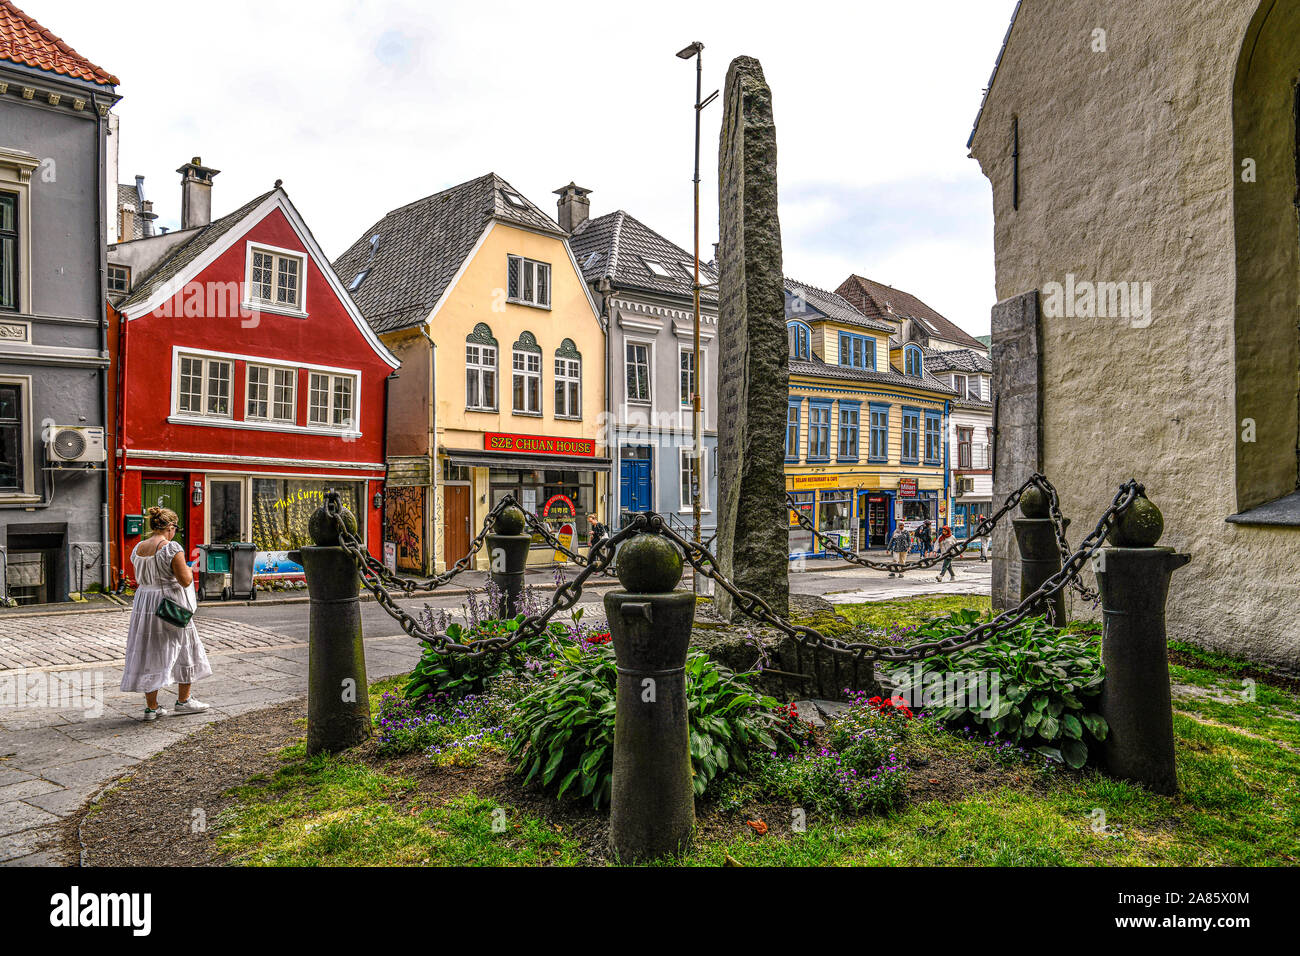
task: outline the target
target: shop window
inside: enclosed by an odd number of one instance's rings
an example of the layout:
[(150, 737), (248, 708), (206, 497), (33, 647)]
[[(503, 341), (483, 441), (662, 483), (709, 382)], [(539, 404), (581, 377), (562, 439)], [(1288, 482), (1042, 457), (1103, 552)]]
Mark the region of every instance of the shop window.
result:
[(250, 364), (246, 365), (246, 419), (290, 423), (296, 422), (296, 369)]
[(834, 490), (820, 493), (817, 510), (817, 522), (818, 530), (829, 535), (840, 535), (852, 532), (852, 517), (854, 492), (850, 490)]
[(818, 460), (823, 461), (829, 460), (830, 451), (829, 447), (831, 406), (829, 402), (823, 403), (811, 400), (809, 411), (809, 422), (808, 461)]
[(788, 407), (785, 459), (790, 462), (799, 461), (799, 441), (800, 419), (802, 400), (797, 401), (791, 400)]
[(178, 362), (177, 409), (178, 413), (225, 418), (231, 418), (231, 392), (233, 376), (233, 363), (227, 360), (181, 355)]
[(626, 365), (627, 401), (639, 403), (651, 403), (650, 345), (644, 343), (626, 342)]
[(870, 421), (870, 434), (869, 459), (873, 462), (886, 462), (888, 457), (889, 406), (875, 403), (871, 403), (869, 411)]
[(355, 375), (311, 372), (309, 384), (309, 424), (327, 427), (347, 429), (354, 427), (355, 415), (354, 404), (355, 390)]
[(917, 464), (919, 460), (920, 425), (921, 415), (919, 409), (909, 408), (904, 408), (902, 414), (902, 435), (901, 462), (909, 464)]
[[(589, 524), (586, 515), (595, 511), (595, 473), (590, 471), (493, 469), (489, 471), (490, 505), (494, 506), (507, 494), (512, 494), (525, 510), (543, 520), (554, 534), (565, 524), (573, 525), (575, 544), (586, 546), (589, 536)], [(549, 547), (541, 536), (533, 535), (532, 546), (538, 548)]]
[(364, 540), (368, 505), (364, 493), (364, 483), (335, 480), (266, 479), (252, 478), (252, 540), (259, 551), (270, 552), (293, 550), (313, 543), (308, 533), (308, 522), (314, 512), (323, 505), (325, 492), (332, 488), (340, 493), (342, 505), (358, 517), (359, 532)]
[(930, 464), (941, 464), (942, 448), (942, 418), (941, 413), (934, 411), (925, 411), (925, 429), (924, 433), (925, 451), (925, 461)]
[(838, 457), (842, 461), (857, 461), (859, 454), (859, 440), (860, 408), (857, 402), (849, 402), (841, 400), (839, 404)]
[[(814, 543), (813, 534), (800, 525), (794, 511), (791, 510), (789, 519), (788, 550), (791, 555), (807, 554), (814, 552)], [(799, 514), (808, 519), (815, 525), (814, 502), (815, 492), (793, 492), (791, 497)]]

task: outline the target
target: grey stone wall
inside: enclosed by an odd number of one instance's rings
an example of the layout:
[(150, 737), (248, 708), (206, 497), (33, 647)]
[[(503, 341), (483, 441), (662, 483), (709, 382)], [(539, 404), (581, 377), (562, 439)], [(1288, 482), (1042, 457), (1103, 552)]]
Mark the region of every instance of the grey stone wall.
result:
[[(777, 201), (777, 152), (771, 93), (757, 59), (741, 56), (732, 61), (727, 74), (719, 157), (720, 264), (719, 367), (719, 485), (717, 553), (722, 571), (743, 588), (759, 595), (781, 615), (788, 613), (788, 516), (784, 500), (784, 435), (788, 393), (788, 378), (781, 240)], [(719, 611), (728, 618), (733, 610), (725, 594), (718, 595)]]

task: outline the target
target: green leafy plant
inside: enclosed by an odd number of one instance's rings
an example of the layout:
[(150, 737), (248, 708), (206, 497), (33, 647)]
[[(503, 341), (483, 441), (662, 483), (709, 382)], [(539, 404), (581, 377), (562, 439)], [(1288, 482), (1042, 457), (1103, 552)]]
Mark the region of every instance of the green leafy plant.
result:
[[(411, 700), (421, 700), (435, 694), (467, 695), (483, 693), (489, 683), (504, 674), (521, 674), (530, 658), (546, 652), (550, 639), (565, 632), (565, 625), (554, 621), (542, 635), (519, 643), (503, 652), (476, 658), (455, 654), (441, 654), (426, 645), (403, 690), (403, 696)], [(515, 618), (487, 620), (469, 626), (453, 623), (446, 626), (445, 633), (452, 642), (468, 645), (488, 637), (506, 637), (517, 631), (526, 617), (522, 613)]]
[[(902, 674), (897, 692), (915, 707), (922, 707), (948, 725), (972, 727), (998, 739), (1021, 745), (1075, 769), (1084, 766), (1096, 744), (1104, 740), (1109, 729), (1096, 708), (1104, 676), (1095, 632), (1056, 629), (1040, 617), (1030, 619), (990, 642), (952, 653), (929, 658)], [(921, 628), (916, 639), (928, 642), (963, 633), (982, 620), (978, 612), (966, 610), (933, 620)]]
[[(609, 803), (612, 780), (617, 667), (611, 646), (562, 644), (555, 660), (553, 675), (520, 701), (512, 713), (512, 734), (508, 752), (527, 782), (536, 781), (559, 797), (589, 798), (598, 809)], [(690, 654), (686, 666), (686, 691), (694, 790), (701, 795), (714, 780), (731, 770), (746, 768), (749, 752), (760, 747), (773, 750), (774, 700), (752, 690), (748, 674), (735, 674), (700, 653)]]

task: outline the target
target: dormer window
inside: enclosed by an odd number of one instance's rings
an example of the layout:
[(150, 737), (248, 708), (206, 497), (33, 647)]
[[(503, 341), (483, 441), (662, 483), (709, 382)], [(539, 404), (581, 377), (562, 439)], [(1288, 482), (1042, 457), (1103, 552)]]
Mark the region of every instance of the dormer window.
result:
[(550, 308), (550, 284), (551, 268), (549, 264), (517, 256), (509, 255), (508, 259), (507, 300), (513, 303), (545, 308)]
[(788, 336), (789, 356), (793, 358), (810, 359), (811, 332), (809, 326), (799, 322), (791, 322), (787, 324)]
[(919, 377), (923, 377), (923, 363), (921, 350), (918, 346), (910, 345), (905, 348), (905, 372), (908, 376)]
[(968, 395), (967, 377), (964, 375), (954, 374), (953, 378), (952, 385), (959, 399), (965, 399)]
[(249, 305), (299, 313), (304, 312), (304, 287), (305, 256), (279, 249), (249, 246), (247, 287)]
[(866, 370), (875, 370), (875, 338), (852, 333), (840, 332), (839, 337), (839, 364), (842, 366)]

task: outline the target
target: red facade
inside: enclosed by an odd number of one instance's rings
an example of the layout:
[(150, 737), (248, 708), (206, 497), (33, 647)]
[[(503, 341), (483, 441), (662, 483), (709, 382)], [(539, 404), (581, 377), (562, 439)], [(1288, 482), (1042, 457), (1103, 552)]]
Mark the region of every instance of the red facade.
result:
[[(277, 189), (233, 227), (225, 219), (207, 229), (227, 228), (146, 301), (136, 291), (123, 303), (115, 361), (120, 401), (116, 455), (118, 570), (130, 579), (129, 554), (140, 536), (128, 532), (129, 519), (157, 502), (173, 507), (182, 516), (184, 545), (193, 558), (199, 544), (251, 541), (257, 545), (259, 574), (294, 576), (299, 572), (283, 553), (309, 542), (305, 523), (329, 486), (344, 492), (344, 503), (355, 511), (369, 550), (382, 558), (382, 509), (374, 503), (384, 484), (386, 380), (398, 363), (365, 326), (282, 190)], [(299, 306), (270, 306), (283, 286)], [(144, 284), (169, 267), (167, 258)]]

